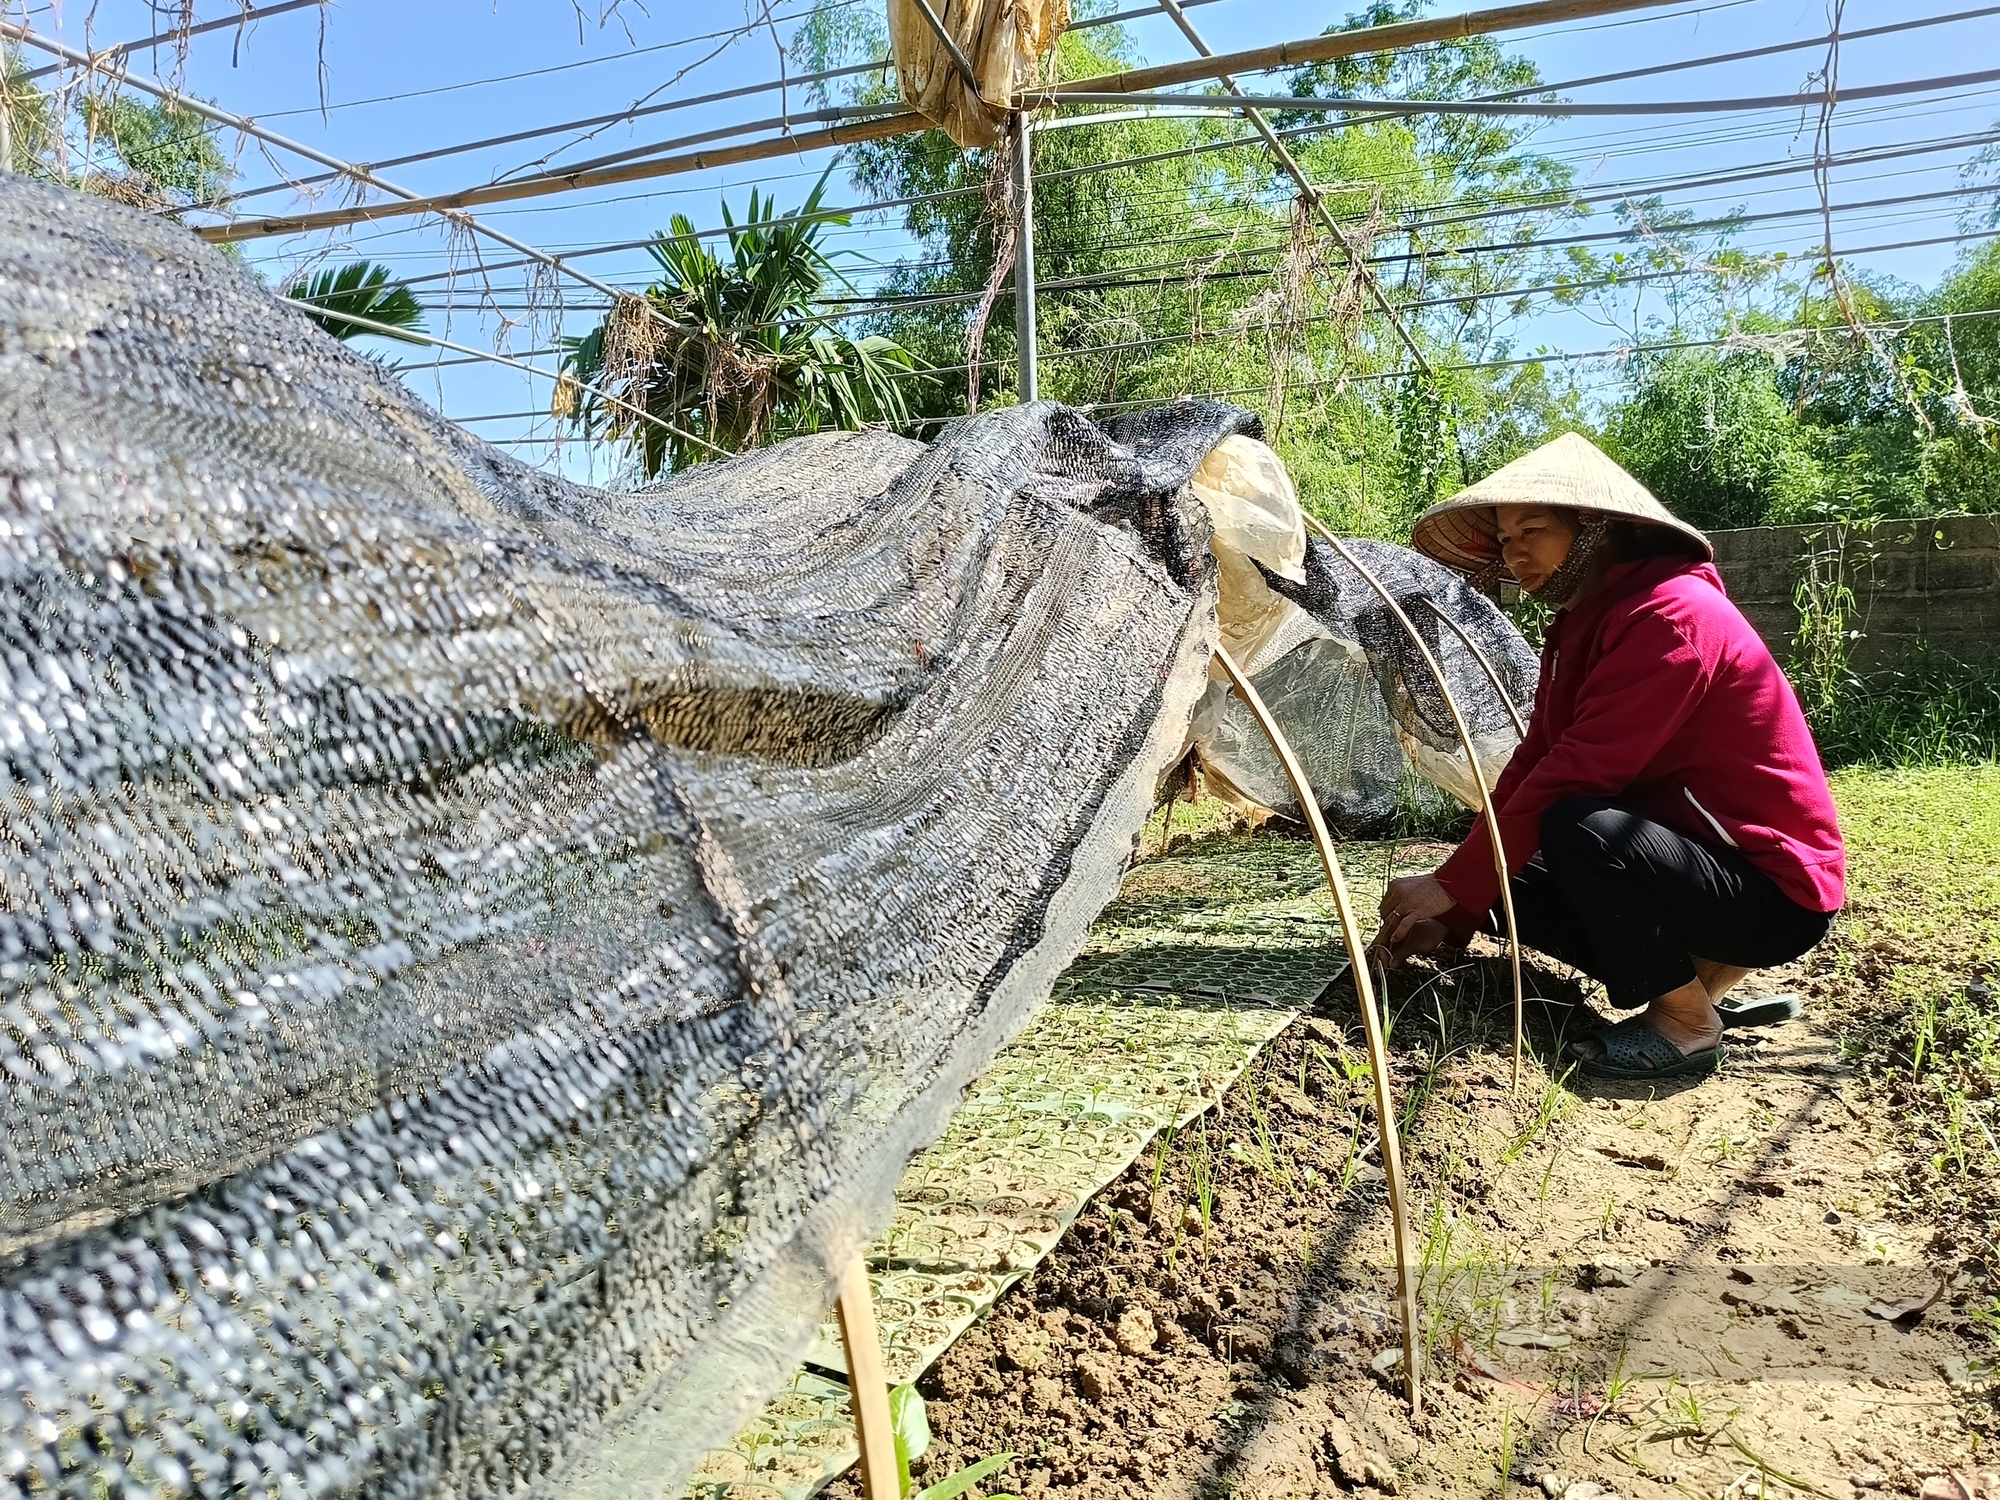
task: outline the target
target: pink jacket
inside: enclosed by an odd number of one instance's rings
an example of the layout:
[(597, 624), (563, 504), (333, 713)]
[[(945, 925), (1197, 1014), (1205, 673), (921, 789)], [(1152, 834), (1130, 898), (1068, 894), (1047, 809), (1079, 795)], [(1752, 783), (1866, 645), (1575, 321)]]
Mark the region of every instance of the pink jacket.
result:
[[(1552, 804), (1570, 797), (1604, 797), (1695, 839), (1734, 847), (1796, 903), (1813, 911), (1835, 912), (1844, 902), (1844, 848), (1832, 798), (1816, 748), (1790, 683), (1750, 624), (1728, 598), (1714, 566), (1677, 557), (1613, 565), (1600, 587), (1552, 622), (1544, 648), (1536, 705), (1527, 735), (1493, 789), (1509, 870), (1517, 873), (1539, 849), (1541, 817)], [(1496, 904), (1500, 890), (1485, 817), (1436, 874), (1460, 908), (1445, 920), (1462, 934)]]

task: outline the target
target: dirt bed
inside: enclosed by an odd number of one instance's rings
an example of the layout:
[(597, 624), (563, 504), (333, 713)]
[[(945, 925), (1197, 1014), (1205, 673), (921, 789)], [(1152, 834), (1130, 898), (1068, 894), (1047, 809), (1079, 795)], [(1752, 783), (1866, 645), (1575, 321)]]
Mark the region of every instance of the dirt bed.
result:
[[(1571, 976), (1536, 970), (1533, 1051), (1521, 1089), (1508, 1087), (1503, 965), (1490, 955), (1396, 978), (1390, 1006), (1426, 1326), (1426, 1412), (1412, 1421), (1400, 1396), (1391, 1245), (1352, 992), (1342, 986), (1280, 1038), (1212, 1114), (1161, 1144), (1097, 1199), (1056, 1253), (922, 1379), (935, 1443), (922, 1468), (931, 1481), (998, 1451), (1017, 1455), (997, 1486), (1028, 1496), (1277, 1499), (1358, 1491), (1397, 1494), (1698, 1495), (1737, 1500), (1768, 1494), (1977, 1496), (1994, 1461), (1967, 1426), (1993, 1345), (1972, 1320), (1992, 1299), (1980, 1269), (1932, 1254), (1928, 1229), (1898, 1216), (1907, 1171), (1894, 1119), (1878, 1118), (1834, 1044), (1809, 1021), (1739, 1037), (1725, 1073), (1682, 1088), (1564, 1087), (1544, 1070), (1566, 1033), (1594, 1023)], [(1765, 990), (1799, 976), (1759, 975)]]

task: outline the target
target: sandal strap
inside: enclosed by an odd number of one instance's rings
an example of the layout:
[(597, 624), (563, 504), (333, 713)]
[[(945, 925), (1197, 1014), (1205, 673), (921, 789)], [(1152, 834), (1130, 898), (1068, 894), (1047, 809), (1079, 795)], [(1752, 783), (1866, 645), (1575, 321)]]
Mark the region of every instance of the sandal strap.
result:
[(1686, 1055), (1660, 1032), (1643, 1016), (1634, 1016), (1618, 1023), (1598, 1035), (1605, 1048), (1603, 1062), (1620, 1069), (1661, 1071), (1684, 1064)]

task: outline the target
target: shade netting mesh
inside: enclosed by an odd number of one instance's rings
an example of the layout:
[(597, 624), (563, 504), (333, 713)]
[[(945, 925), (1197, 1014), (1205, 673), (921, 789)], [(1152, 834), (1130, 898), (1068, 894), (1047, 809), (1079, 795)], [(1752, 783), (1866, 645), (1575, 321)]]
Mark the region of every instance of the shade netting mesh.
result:
[(1069, 961), (1116, 884), (1205, 675), (1213, 626), (1204, 520), (1183, 489), (1188, 467), (1243, 415), (1204, 405), (1144, 452), (1049, 404), (981, 415), (926, 446), (872, 432), (805, 439), (624, 496), (561, 482), (465, 435), (184, 231), (99, 201), (0, 176), (0, 878), (0, 1486), (34, 1494), (662, 1493), (789, 1374), (831, 1298), (828, 1280), (889, 1217), (895, 1176)]
[[(1206, 517), (1185, 483), (1211, 447), (1255, 419), (1216, 403), (1184, 402), (1113, 434), (1048, 403), (963, 420), (927, 447), (878, 432), (807, 437), (625, 495), (565, 482), (466, 435), (183, 230), (102, 201), (0, 175), (0, 1447), (0, 1494), (662, 1495), (790, 1374), (831, 1298), (831, 1279), (889, 1219), (896, 1176), (1071, 960), (1117, 882), (1206, 685), (1216, 618)], [(1435, 734), (1434, 706), (1321, 560), (1305, 607), (1347, 610), (1387, 698)]]

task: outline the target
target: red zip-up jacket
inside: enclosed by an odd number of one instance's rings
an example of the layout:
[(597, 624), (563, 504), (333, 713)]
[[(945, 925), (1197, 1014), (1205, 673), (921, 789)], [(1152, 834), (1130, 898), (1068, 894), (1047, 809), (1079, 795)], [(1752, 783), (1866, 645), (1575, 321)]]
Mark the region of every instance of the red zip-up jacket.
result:
[[(1554, 617), (1545, 642), (1535, 709), (1525, 737), (1493, 789), (1509, 871), (1517, 873), (1539, 849), (1541, 816), (1554, 803), (1573, 797), (1615, 798), (1621, 806), (1697, 840), (1732, 847), (1799, 905), (1817, 912), (1836, 912), (1844, 903), (1844, 848), (1823, 766), (1792, 687), (1758, 635), (1728, 597), (1713, 565), (1669, 556), (1613, 565), (1589, 597)], [(1481, 923), (1500, 896), (1490, 833), (1484, 816), (1436, 875), (1458, 906), (1444, 921), (1461, 938)]]

